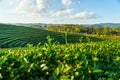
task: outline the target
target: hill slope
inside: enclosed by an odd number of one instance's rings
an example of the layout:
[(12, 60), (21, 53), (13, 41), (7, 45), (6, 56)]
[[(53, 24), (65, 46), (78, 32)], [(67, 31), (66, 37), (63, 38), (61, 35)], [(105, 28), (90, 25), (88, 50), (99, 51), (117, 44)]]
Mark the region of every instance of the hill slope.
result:
[[(54, 38), (54, 41), (57, 41), (63, 44), (64, 42), (65, 44), (65, 39), (61, 36), (65, 34), (63, 33), (61, 33), (49, 31), (45, 30), (32, 28), (28, 27), (18, 26), (10, 25), (0, 24), (0, 47), (4, 48), (11, 47), (23, 47), (27, 44), (29, 43), (35, 45), (39, 43), (40, 41), (43, 45), (46, 41), (47, 42), (46, 36), (47, 38), (48, 34), (50, 37)], [(68, 42), (71, 43), (79, 42), (80, 36), (81, 35), (69, 34), (68, 37)], [(97, 41), (96, 38), (91, 38), (93, 41)], [(87, 38), (85, 37), (83, 36), (83, 38)], [(85, 40), (84, 41), (85, 43)]]

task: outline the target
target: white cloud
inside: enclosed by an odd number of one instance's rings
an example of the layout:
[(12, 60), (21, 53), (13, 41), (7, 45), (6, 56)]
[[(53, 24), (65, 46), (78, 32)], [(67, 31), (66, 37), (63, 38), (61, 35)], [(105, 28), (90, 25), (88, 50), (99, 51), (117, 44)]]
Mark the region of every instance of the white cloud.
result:
[(70, 6), (72, 2), (71, 0), (62, 0), (62, 4), (65, 6)]
[(75, 9), (71, 8), (72, 0), (61, 0), (62, 4), (62, 6), (61, 4), (62, 8), (60, 10), (53, 13), (52, 12), (52, 16), (57, 16), (57, 17), (61, 16), (65, 16), (71, 13), (71, 12)]
[(56, 23), (63, 22), (65, 20), (61, 19), (51, 19), (50, 18), (49, 23)]
[[(74, 15), (71, 15), (71, 14), (74, 10), (75, 9), (71, 6), (73, 2), (71, 1), (73, 0), (61, 0), (61, 8), (56, 10), (55, 12), (54, 10), (54, 6), (53, 8), (54, 2), (56, 0), (19, 0), (21, 1), (18, 6), (17, 9), (17, 11), (25, 14), (32, 15), (36, 15), (34, 16), (39, 15), (43, 15), (48, 14), (53, 17), (58, 17), (63, 16), (65, 19), (68, 15), (68, 18), (77, 19), (87, 19), (96, 18), (96, 14), (93, 12), (88, 12), (86, 11), (78, 13)], [(80, 1), (81, 0), (77, 1), (80, 2)]]
[(37, 10), (40, 14), (40, 12), (45, 13), (48, 11), (49, 11), (49, 10), (51, 6), (51, 2), (53, 2), (53, 0), (36, 0), (37, 8)]
[(72, 0), (62, 0), (62, 9), (64, 10), (70, 8), (72, 3)]
[(39, 14), (39, 16), (48, 14), (52, 16), (64, 16), (69, 14), (75, 9), (71, 8), (72, 0), (61, 0), (61, 4), (60, 7), (61, 5), (60, 9), (56, 10), (57, 11), (53, 10), (56, 8), (54, 8), (55, 6), (54, 2), (57, 0), (19, 0), (20, 2), (16, 8), (16, 11), (14, 12), (20, 13), (24, 13), (24, 15), (36, 16), (37, 15), (38, 16)]
[(51, 6), (51, 4), (53, 0), (21, 0), (21, 1), (17, 8), (15, 9), (19, 12), (21, 12), (27, 14), (37, 14), (41, 15), (46, 14), (49, 10)]
[(52, 16), (64, 16), (69, 14), (74, 10), (72, 9), (68, 9), (59, 11), (53, 13)]
[(85, 11), (83, 12), (78, 13), (75, 15), (69, 16), (70, 18), (77, 19), (90, 19), (97, 18), (96, 14), (93, 12), (89, 12)]
[(21, 1), (18, 7), (17, 8), (18, 11), (27, 12), (25, 13), (30, 12), (34, 12), (32, 11), (36, 9), (34, 8), (35, 6), (33, 2), (35, 1), (32, 0), (21, 0)]

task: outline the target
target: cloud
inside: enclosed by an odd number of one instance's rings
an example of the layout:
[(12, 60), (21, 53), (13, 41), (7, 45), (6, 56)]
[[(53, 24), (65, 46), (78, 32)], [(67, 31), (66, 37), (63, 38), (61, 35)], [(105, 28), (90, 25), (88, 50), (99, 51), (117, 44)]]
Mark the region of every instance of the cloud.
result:
[(89, 12), (85, 11), (83, 12), (78, 13), (75, 15), (69, 16), (70, 18), (75, 19), (92, 19), (97, 18), (96, 14), (93, 12)]
[(51, 19), (50, 18), (49, 23), (56, 23), (63, 22), (65, 20), (61, 19)]
[(62, 8), (64, 9), (68, 9), (72, 3), (72, 0), (62, 0)]
[(69, 14), (75, 9), (71, 8), (72, 0), (61, 0), (62, 6), (61, 4), (62, 8), (60, 10), (53, 13), (52, 16), (57, 16), (55, 17), (64, 16)]
[(32, 11), (36, 9), (34, 9), (35, 6), (33, 2), (35, 1), (31, 0), (21, 0), (20, 4), (19, 5), (16, 9), (19, 11), (26, 12), (34, 12)]
[[(86, 11), (78, 13), (74, 15), (71, 15), (71, 14), (75, 9), (75, 7), (72, 7), (72, 2), (73, 4), (72, 0), (61, 0), (61, 3), (59, 9), (55, 10), (54, 6), (53, 8), (54, 4), (54, 1), (57, 1), (55, 0), (19, 0), (20, 2), (17, 7), (16, 9), (17, 11), (28, 15), (33, 15), (31, 16), (36, 15), (34, 16), (38, 15), (36, 16), (41, 15), (48, 15), (52, 17), (60, 17), (62, 16), (64, 18), (69, 17), (67, 18), (76, 19), (90, 19), (97, 18), (96, 14), (93, 12), (88, 12)], [(80, 2), (80, 1), (81, 0), (77, 1)]]
[(60, 7), (59, 5), (59, 9), (55, 10), (55, 8), (54, 7), (58, 5), (54, 4), (56, 0), (18, 0), (21, 2), (19, 3), (18, 4), (18, 5), (15, 10), (16, 13), (23, 13), (24, 15), (37, 16), (35, 15), (39, 16), (43, 15), (42, 16), (47, 14), (51, 16), (64, 16), (69, 14), (75, 9), (71, 8), (72, 0), (60, 0), (61, 2)]
[(62, 0), (62, 4), (65, 5), (69, 6), (72, 2), (71, 0)]
[(74, 9), (68, 9), (59, 11), (53, 13), (52, 16), (64, 16), (71, 13), (73, 10)]
[(29, 14), (37, 14), (42, 15), (46, 14), (49, 10), (51, 6), (51, 3), (55, 0), (21, 0), (21, 1), (17, 8), (16, 9), (17, 11), (22, 13)]
[(37, 11), (40, 12), (45, 13), (49, 11), (49, 8), (50, 10), (52, 6), (51, 5), (52, 3), (51, 2), (55, 1), (53, 0), (36, 0), (37, 7)]

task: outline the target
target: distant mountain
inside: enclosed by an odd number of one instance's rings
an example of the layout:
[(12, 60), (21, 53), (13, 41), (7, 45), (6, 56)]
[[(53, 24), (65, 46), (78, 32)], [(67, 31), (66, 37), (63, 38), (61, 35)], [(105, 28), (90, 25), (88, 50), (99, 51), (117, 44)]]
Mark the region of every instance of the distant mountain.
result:
[(93, 26), (107, 26), (112, 27), (116, 27), (120, 26), (120, 23), (101, 23), (97, 24), (93, 24)]
[(14, 25), (18, 26), (22, 26), (31, 27), (35, 26), (38, 27), (44, 27), (48, 25), (49, 24), (39, 23), (15, 23)]
[[(37, 28), (44, 28), (48, 26), (53, 26), (60, 25), (64, 25), (62, 24), (53, 24), (39, 23), (15, 23), (11, 25), (22, 26), (30, 27)], [(100, 23), (96, 24), (78, 24), (78, 25), (91, 26), (96, 26), (94, 27), (98, 26), (102, 26), (100, 27), (107, 26), (112, 27), (116, 27), (120, 26), (120, 23)]]
[(62, 25), (60, 24), (51, 24), (39, 23), (16, 23), (12, 25), (21, 26), (29, 27), (40, 28), (44, 28), (48, 26), (49, 26)]

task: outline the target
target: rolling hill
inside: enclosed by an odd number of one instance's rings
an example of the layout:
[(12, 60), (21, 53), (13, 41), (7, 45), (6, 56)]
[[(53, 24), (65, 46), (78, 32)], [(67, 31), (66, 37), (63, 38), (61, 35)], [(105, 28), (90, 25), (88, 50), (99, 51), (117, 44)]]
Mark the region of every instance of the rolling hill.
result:
[[(64, 35), (64, 33), (60, 33), (51, 31), (48, 31), (46, 30), (33, 28), (20, 26), (10, 25), (0, 24), (0, 47), (3, 48), (18, 47), (23, 47), (27, 45), (25, 44), (31, 44), (35, 45), (39, 43), (40, 41), (42, 45), (43, 44), (47, 42), (46, 36), (47, 38), (48, 34), (50, 37), (54, 38), (54, 42), (58, 41), (59, 42), (62, 44), (66, 43), (65, 42), (65, 40), (62, 35)], [(74, 43), (79, 42), (79, 40), (81, 36), (81, 35), (69, 34), (68, 35), (68, 43)], [(101, 40), (93, 37), (91, 39), (92, 41), (96, 41)], [(82, 36), (84, 38), (84, 42), (86, 41), (85, 36)]]
[[(6, 79), (15, 80), (19, 80), (23, 79), (34, 80), (34, 79), (39, 80), (72, 80), (80, 80), (78, 79), (87, 80), (87, 79), (94, 80), (119, 80), (120, 78), (120, 70), (119, 72), (120, 66), (120, 40), (118, 39), (112, 39), (101, 41), (99, 40), (102, 40), (94, 37), (88, 37), (75, 34), (68, 34), (68, 38), (67, 38), (69, 43), (64, 45), (58, 44), (54, 42), (58, 41), (61, 43), (65, 43), (65, 39), (60, 35), (64, 35), (66, 34), (62, 33), (55, 32), (39, 29), (27, 27), (10, 25), (5, 25), (1, 24), (0, 27), (0, 47), (4, 47), (0, 50), (0, 80), (8, 80)], [(26, 44), (30, 43), (34, 45), (35, 45), (40, 42), (43, 44), (46, 43), (45, 45), (36, 46), (28, 45), (27, 47), (23, 48)], [(52, 44), (51, 39), (50, 37), (48, 40), (48, 44), (46, 38), (49, 34), (53, 39), (54, 37), (54, 41)], [(6, 47), (19, 47), (17, 48), (4, 48)], [(113, 36), (111, 37), (115, 38), (117, 37)], [(68, 44), (70, 43), (74, 43), (76, 44)], [(81, 42), (79, 42), (79, 38)]]

